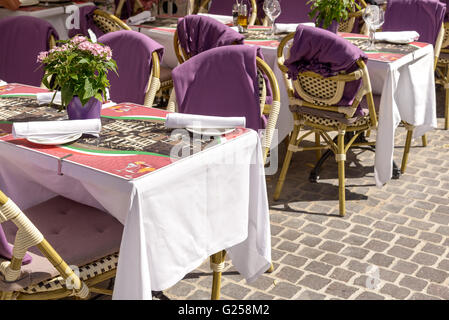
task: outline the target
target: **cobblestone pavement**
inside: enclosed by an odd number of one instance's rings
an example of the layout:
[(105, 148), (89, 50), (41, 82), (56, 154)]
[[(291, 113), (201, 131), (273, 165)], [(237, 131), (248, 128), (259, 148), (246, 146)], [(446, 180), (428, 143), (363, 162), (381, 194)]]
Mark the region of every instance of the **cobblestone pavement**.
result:
[[(438, 129), (428, 133), (428, 146), (423, 148), (420, 139), (415, 141), (411, 150), (407, 172), (397, 180), (392, 180), (381, 189), (374, 185), (373, 171), (374, 153), (367, 151), (355, 150), (349, 152), (346, 167), (346, 185), (347, 213), (345, 217), (338, 217), (338, 189), (337, 166), (333, 158), (328, 160), (323, 168), (320, 181), (316, 184), (308, 183), (308, 175), (316, 157), (313, 151), (294, 154), (280, 201), (271, 200), (278, 175), (267, 177), (270, 207), (272, 242), (272, 255), (275, 271), (270, 274), (266, 273), (250, 285), (239, 275), (228, 261), (222, 280), (221, 299), (449, 299), (449, 131), (443, 131), (443, 93), (438, 88)], [(212, 279), (207, 261), (176, 285), (162, 293), (169, 299), (209, 299)], [(397, 128), (395, 140), (395, 160), (400, 165), (405, 139), (405, 128)], [(283, 148), (280, 152), (280, 162), (285, 152)]]

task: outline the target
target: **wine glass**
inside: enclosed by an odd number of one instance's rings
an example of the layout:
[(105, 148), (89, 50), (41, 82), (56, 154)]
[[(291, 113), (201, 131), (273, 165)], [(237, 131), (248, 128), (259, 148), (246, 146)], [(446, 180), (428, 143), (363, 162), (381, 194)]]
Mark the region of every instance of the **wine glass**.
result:
[(379, 9), (377, 19), (372, 23), (373, 43), (375, 40), (375, 34), (376, 30), (380, 28), (384, 23), (384, 12), (380, 7)]
[(272, 38), (274, 36), (275, 28), (275, 21), (279, 16), (281, 13), (281, 9), (279, 1), (275, 0), (265, 0), (264, 2), (263, 9), (266, 15), (269, 19), (272, 25), (271, 31), (270, 34)]
[(365, 9), (363, 13), (362, 17), (366, 24), (368, 28), (369, 32), (369, 44), (367, 50), (375, 50), (374, 41), (374, 31), (376, 27), (376, 23), (379, 19), (379, 7), (374, 5), (368, 5)]

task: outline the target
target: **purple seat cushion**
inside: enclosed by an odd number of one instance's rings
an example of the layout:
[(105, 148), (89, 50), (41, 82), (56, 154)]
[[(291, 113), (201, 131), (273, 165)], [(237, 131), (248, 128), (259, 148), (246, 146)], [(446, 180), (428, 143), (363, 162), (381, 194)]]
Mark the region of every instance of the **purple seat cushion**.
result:
[(68, 35), (70, 38), (76, 35), (80, 34), (85, 36), (89, 36), (88, 29), (90, 29), (96, 34), (97, 38), (103, 35), (104, 33), (95, 23), (93, 18), (93, 14), (96, 9), (99, 9), (95, 6), (84, 6), (79, 8), (79, 18), (80, 16), (79, 25), (79, 29), (69, 29)]
[[(359, 59), (366, 61), (367, 57), (365, 53), (345, 39), (329, 31), (319, 28), (299, 25), (296, 32), (290, 52), (290, 57), (285, 60), (284, 64), (288, 69), (288, 73), (289, 77), (295, 80), (300, 72), (311, 71), (320, 74), (325, 77), (334, 76), (341, 72), (345, 72), (349, 73), (354, 71), (359, 68), (356, 63)], [(343, 95), (341, 99), (336, 105), (343, 106), (349, 106), (353, 103), (355, 96), (362, 84), (362, 80), (360, 79), (346, 83)]]
[(0, 21), (0, 79), (14, 84), (14, 82), (36, 86), (40, 86), (44, 72), (43, 69), (37, 61), (38, 52), (49, 50), (49, 39), (50, 35), (54, 36), (57, 41), (59, 38), (57, 32), (49, 22), (41, 19), (29, 16), (16, 16), (3, 18)]
[(246, 127), (256, 130), (264, 128), (260, 114), (259, 95), (259, 87), (257, 75), (256, 57), (260, 48), (253, 46), (239, 46), (231, 45), (208, 50), (193, 57), (174, 69), (172, 74), (179, 112), (183, 113), (218, 116), (246, 116)]
[[(26, 215), (41, 232), (62, 258), (70, 265), (81, 266), (119, 251), (123, 229), (123, 225), (110, 215), (97, 209), (79, 203), (60, 196), (58, 196), (35, 206), (24, 211)], [(58, 274), (56, 270), (36, 247), (32, 247), (29, 251), (33, 259), (31, 263), (22, 267), (22, 275), (18, 281), (11, 283), (0, 282), (0, 290), (7, 288), (15, 290), (50, 278)], [(17, 228), (12, 222), (3, 223), (6, 236), (9, 242), (13, 243)]]
[(244, 36), (218, 21), (210, 17), (198, 15), (189, 15), (178, 21), (177, 32), (180, 45), (186, 52), (192, 56), (202, 52), (216, 47), (234, 44), (243, 44)]
[(388, 1), (385, 13), (385, 21), (383, 27), (382, 26), (383, 31), (407, 31), (412, 30), (416, 31), (420, 34), (419, 41), (429, 43), (435, 45), (437, 37), (444, 19), (446, 11), (446, 4), (436, 0), (395, 0), (393, 1)]
[(109, 46), (112, 50), (112, 57), (117, 63), (119, 77), (110, 70), (108, 77), (111, 85), (110, 92), (111, 100), (117, 103), (126, 102), (131, 102), (139, 104), (144, 104), (145, 92), (153, 64), (152, 59), (152, 53), (156, 51), (161, 62), (162, 59), (164, 47), (147, 36), (135, 31), (125, 30), (120, 30), (106, 34), (98, 39), (98, 42)]

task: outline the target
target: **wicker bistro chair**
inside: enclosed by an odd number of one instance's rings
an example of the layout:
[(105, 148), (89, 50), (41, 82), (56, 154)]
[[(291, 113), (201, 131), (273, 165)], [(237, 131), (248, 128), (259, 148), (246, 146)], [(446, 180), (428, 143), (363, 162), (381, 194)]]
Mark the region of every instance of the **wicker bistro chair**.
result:
[(93, 18), (95, 23), (105, 34), (107, 33), (116, 31), (121, 30), (131, 30), (131, 28), (125, 23), (116, 16), (102, 10), (98, 9), (96, 9), (93, 14)]
[[(347, 20), (339, 22), (338, 29), (339, 32), (349, 33), (353, 32), (355, 28), (357, 23), (363, 22), (362, 16), (364, 11), (364, 10), (367, 6), (366, 2), (363, 0), (359, 0), (359, 4), (361, 8), (360, 10), (356, 10), (355, 6), (353, 10), (354, 11), (349, 12)], [(359, 31), (363, 32), (363, 26)]]
[[(198, 10), (198, 13), (205, 13), (218, 14), (231, 15), (232, 11), (232, 7), (235, 2), (234, 0), (203, 0)], [(255, 0), (249, 0), (251, 7), (247, 9), (250, 11), (250, 15), (248, 19), (248, 25), (253, 26), (256, 21), (258, 13), (258, 8)]]
[(440, 50), (440, 54), (436, 61), (436, 72), (435, 83), (444, 87), (445, 93), (445, 120), (444, 129), (448, 131), (449, 125), (449, 47), (449, 22), (444, 22), (444, 33), (443, 40), (441, 45), (442, 49)]
[[(367, 67), (361, 59), (357, 61), (358, 69), (348, 74), (344, 73), (326, 78), (319, 74), (310, 71), (299, 73), (297, 80), (293, 81), (287, 77), (288, 70), (284, 63), (284, 49), (296, 34), (292, 32), (282, 40), (278, 48), (278, 65), (283, 73), (290, 102), (290, 107), (294, 120), (294, 127), (274, 195), (275, 200), (279, 199), (293, 153), (297, 151), (331, 149), (335, 155), (338, 166), (339, 188), (339, 211), (341, 216), (345, 216), (345, 167), (346, 153), (350, 147), (375, 144), (373, 142), (355, 142), (358, 136), (365, 131), (377, 127), (377, 119)], [(347, 107), (340, 107), (336, 104), (341, 98), (347, 82), (362, 79), (362, 85), (355, 96), (353, 104)], [(369, 114), (355, 119), (354, 114), (363, 98), (366, 98)], [(300, 143), (311, 134), (315, 134), (315, 146), (307, 147), (299, 147)], [(345, 143), (345, 133), (353, 133), (352, 138)], [(336, 141), (331, 138), (328, 132), (337, 132)], [(299, 135), (302, 129), (307, 130), (303, 135)], [(321, 137), (325, 142), (321, 145)], [(352, 118), (353, 122), (346, 121)]]
[[(112, 294), (112, 290), (94, 288), (96, 284), (115, 277), (118, 258), (118, 253), (123, 227), (115, 218), (101, 211), (59, 196), (30, 208), (23, 212), (15, 205), (13, 201), (0, 191), (0, 221), (5, 231), (7, 238), (14, 239), (13, 256), (11, 260), (0, 259), (0, 299), (36, 300), (53, 299), (58, 299), (70, 296), (82, 299), (88, 298), (90, 293)], [(22, 260), (28, 250), (32, 258), (31, 263), (22, 266)], [(80, 267), (75, 274), (73, 264)]]

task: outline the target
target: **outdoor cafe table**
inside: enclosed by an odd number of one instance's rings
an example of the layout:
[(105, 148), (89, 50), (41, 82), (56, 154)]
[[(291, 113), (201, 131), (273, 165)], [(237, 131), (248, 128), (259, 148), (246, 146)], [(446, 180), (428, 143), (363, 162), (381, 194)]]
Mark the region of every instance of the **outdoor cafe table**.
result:
[[(367, 66), (369, 71), (373, 93), (381, 96), (378, 107), (379, 113), (374, 171), (375, 181), (378, 186), (382, 186), (391, 179), (393, 165), (394, 133), (401, 120), (415, 126), (413, 138), (419, 137), (429, 130), (437, 127), (436, 116), (436, 105), (434, 75), (433, 67), (434, 59), (433, 45), (424, 43), (414, 42), (409, 44), (401, 45), (382, 43), (376, 43), (382, 47), (379, 51), (373, 52), (366, 51), (368, 58)], [(266, 62), (272, 69), (278, 81), (281, 94), (281, 107), (276, 127), (278, 136), (277, 140), (279, 144), (293, 129), (293, 118), (289, 110), (289, 102), (282, 73), (277, 65), (277, 48), (282, 35), (278, 35), (278, 40), (270, 40), (263, 37), (260, 31), (267, 27), (259, 26), (249, 27), (250, 32), (244, 44), (260, 46)], [(165, 46), (163, 64), (173, 69), (178, 64), (173, 46), (173, 36), (176, 30), (176, 23), (172, 21), (160, 27), (154, 24), (145, 24), (132, 27), (136, 30), (147, 35)], [(367, 36), (357, 34), (341, 33), (339, 34), (363, 49)]]
[[(268, 269), (271, 261), (271, 243), (268, 205), (260, 139), (255, 131), (238, 127), (234, 132), (213, 139), (189, 135), (184, 129), (171, 135), (173, 130), (164, 127), (166, 111), (125, 103), (107, 107), (102, 109), (102, 130), (99, 138), (84, 136), (75, 142), (59, 146), (37, 145), (22, 139), (16, 139), (11, 135), (12, 121), (57, 120), (65, 117), (65, 113), (45, 105), (40, 106), (36, 103), (35, 94), (46, 89), (12, 84), (0, 87), (0, 188), (24, 209), (58, 195), (104, 210), (119, 220), (124, 226), (113, 299), (151, 299), (151, 291), (164, 290), (172, 286), (216, 252), (226, 249), (236, 269), (250, 282)], [(184, 159), (173, 148), (184, 151)]]
[(76, 2), (54, 3), (48, 3), (42, 2), (37, 5), (20, 7), (19, 9), (14, 11), (3, 8), (0, 7), (0, 19), (10, 16), (32, 16), (38, 18), (43, 19), (51, 23), (58, 33), (60, 39), (64, 40), (68, 39), (68, 30), (66, 25), (66, 21), (69, 17), (71, 13), (67, 11), (67, 7), (73, 5), (80, 7), (88, 5), (94, 5), (94, 2), (86, 2), (74, 1)]

